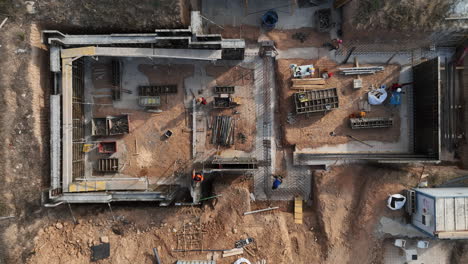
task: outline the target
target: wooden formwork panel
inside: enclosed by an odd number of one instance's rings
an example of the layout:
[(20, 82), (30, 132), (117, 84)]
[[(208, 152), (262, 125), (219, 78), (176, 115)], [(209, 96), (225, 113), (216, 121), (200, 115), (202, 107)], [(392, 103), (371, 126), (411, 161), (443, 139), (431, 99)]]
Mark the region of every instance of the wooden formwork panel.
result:
[(103, 172), (118, 172), (119, 168), (119, 166), (118, 159), (114, 158), (109, 158), (111, 159), (99, 159), (98, 162), (98, 171)]
[(312, 90), (296, 93), (294, 94), (294, 98), (296, 109), (297, 114), (317, 112), (321, 112), (338, 108), (339, 106), (338, 94), (336, 88), (329, 88), (331, 89), (316, 90)]

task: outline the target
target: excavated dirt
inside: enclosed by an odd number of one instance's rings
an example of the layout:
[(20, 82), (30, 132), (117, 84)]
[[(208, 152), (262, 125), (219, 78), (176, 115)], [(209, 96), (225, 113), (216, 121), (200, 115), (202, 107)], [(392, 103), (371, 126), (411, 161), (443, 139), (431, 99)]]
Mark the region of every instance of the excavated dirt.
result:
[[(400, 125), (399, 108), (385, 105), (373, 106), (366, 117), (391, 117), (395, 121), (392, 128), (351, 130), (349, 123), (349, 115), (355, 113), (359, 112), (359, 108), (358, 101), (367, 100), (367, 93), (371, 84), (378, 88), (382, 83), (388, 86), (398, 81), (400, 66), (396, 65), (390, 65), (386, 66), (384, 71), (373, 75), (361, 76), (363, 83), (363, 88), (356, 90), (352, 88), (353, 77), (341, 75), (337, 72), (337, 67), (353, 67), (352, 63), (338, 66), (335, 62), (323, 59), (317, 60), (285, 59), (281, 59), (277, 61), (276, 69), (280, 92), (280, 99), (279, 103), (281, 124), (283, 125), (284, 139), (286, 145), (295, 145), (300, 148), (317, 147), (326, 144), (332, 145), (345, 143), (351, 140), (345, 135), (350, 135), (363, 140), (374, 140), (386, 142), (393, 142), (398, 140), (400, 136)], [(293, 98), (293, 94), (298, 91), (290, 89), (292, 85), (292, 73), (288, 65), (293, 64), (302, 65), (312, 64), (321, 71), (336, 72), (334, 76), (326, 81), (324, 88), (337, 88), (339, 100), (339, 108), (331, 111), (325, 114), (321, 113), (306, 115), (307, 114), (296, 115), (296, 121), (293, 125), (287, 122), (288, 113), (295, 113), (295, 108)], [(329, 136), (332, 131), (336, 132), (337, 136)]]
[[(249, 195), (252, 184), (251, 179), (242, 177), (237, 179), (228, 177), (218, 178), (213, 187), (213, 192), (222, 196), (214, 200), (208, 201), (201, 207), (185, 207), (163, 208), (142, 205), (132, 208), (117, 205), (113, 206), (115, 221), (106, 206), (74, 206), (74, 214), (78, 222), (74, 224), (67, 213), (59, 218), (51, 218), (46, 224), (42, 225), (33, 241), (34, 246), (27, 263), (87, 263), (90, 258), (90, 246), (99, 243), (101, 237), (108, 236), (111, 246), (111, 257), (98, 263), (151, 263), (153, 259), (152, 248), (157, 247), (163, 263), (172, 263), (178, 259), (195, 260), (212, 259), (212, 252), (193, 252), (189, 253), (173, 252), (177, 247), (177, 234), (180, 234), (183, 222), (197, 223), (200, 216), (204, 234), (203, 249), (228, 249), (233, 247), (235, 241), (252, 236), (257, 243), (252, 249), (253, 256), (245, 252), (243, 256), (253, 262), (263, 259), (270, 263), (378, 263), (382, 260), (380, 246), (384, 238), (375, 232), (380, 217), (401, 218), (403, 213), (392, 211), (386, 208), (386, 200), (389, 194), (401, 192), (405, 188), (416, 185), (422, 171), (421, 167), (379, 167), (354, 165), (336, 167), (329, 171), (315, 171), (314, 176), (314, 195), (311, 205), (304, 204), (304, 224), (300, 225), (293, 222), (293, 204), (289, 202), (251, 202)], [(244, 216), (244, 212), (268, 207), (279, 206), (280, 210)], [(220, 258), (217, 263), (232, 263), (237, 257)], [(436, 168), (425, 168), (428, 173), (437, 173), (441, 170)]]
[[(252, 237), (256, 240), (256, 245), (252, 249), (253, 256), (246, 253), (243, 256), (251, 261), (266, 259), (268, 263), (317, 263), (320, 259), (320, 249), (315, 241), (316, 235), (310, 207), (305, 209), (306, 218), (303, 225), (294, 224), (290, 204), (284, 203), (250, 205), (249, 192), (244, 183), (238, 180), (228, 180), (214, 186), (214, 192), (224, 194), (221, 198), (208, 202), (202, 208), (178, 207), (165, 209), (151, 207), (130, 209), (123, 207), (114, 206), (113, 211), (117, 221), (113, 221), (111, 213), (102, 207), (94, 208), (95, 216), (81, 214), (84, 208), (74, 209), (79, 222), (75, 224), (70, 220), (52, 221), (42, 227), (33, 241), (35, 246), (27, 263), (88, 263), (91, 255), (90, 245), (100, 244), (101, 237), (108, 237), (111, 247), (111, 257), (97, 263), (151, 263), (154, 259), (151, 248), (156, 247), (163, 263), (173, 263), (179, 259), (203, 260), (211, 257), (211, 252), (195, 252), (185, 253), (172, 251), (177, 248), (177, 234), (181, 233), (183, 221), (195, 223), (199, 216), (203, 227), (204, 249), (232, 249), (236, 240)], [(280, 210), (274, 212), (243, 216), (244, 212), (268, 206), (280, 206)], [(217, 263), (231, 263), (239, 257), (220, 258)]]

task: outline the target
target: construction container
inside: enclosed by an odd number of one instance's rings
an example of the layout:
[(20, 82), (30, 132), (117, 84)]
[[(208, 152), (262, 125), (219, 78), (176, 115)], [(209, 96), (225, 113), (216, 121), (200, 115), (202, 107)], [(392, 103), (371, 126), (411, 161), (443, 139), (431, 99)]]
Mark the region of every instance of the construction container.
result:
[(93, 118), (91, 123), (92, 127), (91, 136), (101, 136), (118, 135), (125, 134), (129, 133), (129, 119), (128, 115), (123, 115), (119, 116), (110, 116), (103, 118)]
[(107, 141), (105, 142), (100, 142), (98, 145), (98, 152), (101, 153), (109, 154), (117, 152), (117, 145), (116, 141)]

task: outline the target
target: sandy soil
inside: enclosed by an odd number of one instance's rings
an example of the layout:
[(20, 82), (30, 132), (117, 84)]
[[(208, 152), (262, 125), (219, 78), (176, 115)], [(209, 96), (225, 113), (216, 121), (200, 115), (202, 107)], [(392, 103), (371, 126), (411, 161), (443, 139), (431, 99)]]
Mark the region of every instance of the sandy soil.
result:
[[(244, 178), (235, 179), (226, 177), (217, 180), (213, 187), (213, 192), (224, 196), (214, 200), (207, 202), (200, 208), (160, 208), (142, 205), (132, 208), (115, 205), (113, 209), (116, 222), (105, 206), (88, 207), (74, 206), (74, 214), (79, 224), (73, 224), (68, 215), (50, 221), (43, 225), (34, 239), (34, 248), (27, 263), (87, 263), (90, 258), (90, 245), (99, 244), (100, 237), (107, 236), (111, 244), (111, 257), (98, 263), (150, 263), (153, 257), (152, 247), (158, 248), (163, 263), (172, 263), (178, 259), (206, 259), (212, 257), (210, 253), (179, 253), (171, 251), (177, 248), (176, 236), (180, 231), (184, 221), (188, 222), (200, 217), (204, 233), (203, 249), (223, 249), (232, 248), (236, 240), (252, 236), (256, 241), (256, 246), (252, 250), (255, 256), (244, 253), (244, 257), (253, 262), (264, 258), (269, 263), (377, 263), (381, 258), (380, 244), (383, 239), (374, 232), (381, 216), (396, 218), (401, 217), (401, 212), (388, 211), (385, 201), (388, 194), (400, 192), (404, 188), (415, 185), (419, 178), (420, 168), (386, 167), (353, 166), (337, 167), (327, 172), (316, 172), (314, 176), (314, 186), (315, 192), (313, 202), (310, 206), (304, 205), (304, 225), (298, 225), (293, 222), (293, 202), (250, 202), (249, 193), (252, 181)], [(270, 206), (280, 206), (279, 210), (267, 213), (243, 216), (244, 211), (260, 209)], [(218, 263), (232, 263), (236, 257), (218, 258)]]
[[(318, 60), (307, 60), (291, 59), (285, 60), (279, 59), (276, 66), (277, 78), (280, 89), (280, 100), (279, 105), (280, 111), (280, 118), (283, 128), (285, 144), (290, 145), (295, 145), (300, 148), (315, 147), (325, 144), (339, 144), (348, 142), (349, 138), (345, 135), (351, 135), (363, 140), (375, 140), (387, 142), (393, 142), (398, 140), (400, 135), (400, 124), (399, 109), (384, 105), (378, 106), (372, 106), (371, 111), (366, 117), (391, 117), (395, 120), (393, 128), (351, 130), (349, 123), (349, 115), (353, 113), (359, 112), (358, 102), (362, 100), (367, 100), (367, 93), (371, 84), (378, 87), (382, 84), (390, 85), (398, 80), (400, 66), (396, 65), (388, 65), (383, 72), (372, 75), (362, 76), (363, 84), (363, 88), (355, 91), (352, 87), (353, 77), (339, 75), (337, 72), (332, 78), (327, 80), (324, 88), (337, 88), (339, 99), (339, 108), (325, 114), (296, 115), (296, 124), (287, 124), (287, 117), (288, 113), (295, 113), (295, 108), (292, 95), (297, 91), (290, 89), (291, 85), (291, 72), (288, 66), (293, 63), (300, 65), (312, 64), (322, 71), (327, 70), (335, 73), (337, 67), (352, 67), (352, 64), (342, 65), (338, 66), (335, 62), (322, 59)], [(328, 134), (333, 131), (338, 135), (333, 137)]]

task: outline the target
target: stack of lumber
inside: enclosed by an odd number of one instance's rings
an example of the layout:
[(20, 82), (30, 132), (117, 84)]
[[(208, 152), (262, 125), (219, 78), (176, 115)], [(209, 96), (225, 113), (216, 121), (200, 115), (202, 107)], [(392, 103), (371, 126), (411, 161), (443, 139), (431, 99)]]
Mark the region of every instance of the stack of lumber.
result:
[(303, 202), (302, 197), (298, 196), (296, 197), (295, 198), (294, 216), (294, 220), (296, 224), (302, 224), (303, 222)]
[(325, 79), (321, 78), (305, 78), (303, 79), (292, 79), (292, 84), (291, 89), (298, 90), (321, 89), (325, 88)]
[(240, 255), (244, 253), (244, 249), (242, 248), (234, 248), (236, 249), (227, 250), (223, 251), (222, 257), (224, 258), (227, 257), (238, 255)]

